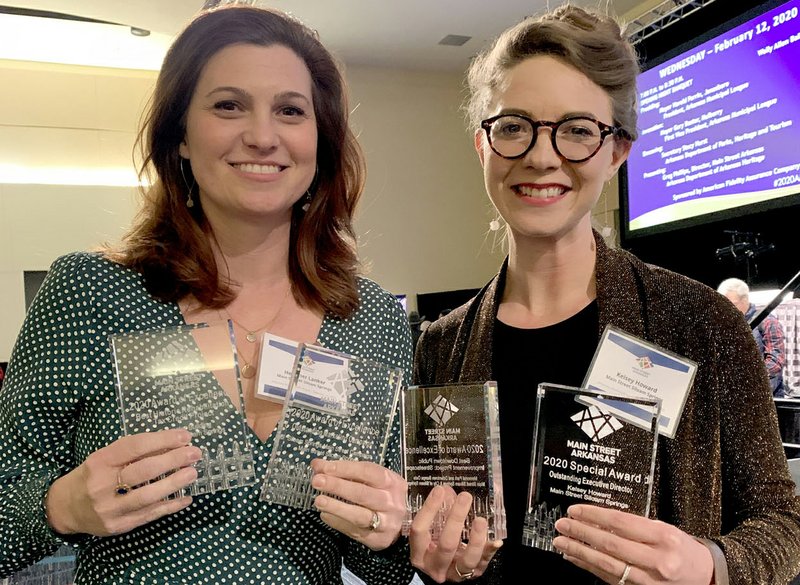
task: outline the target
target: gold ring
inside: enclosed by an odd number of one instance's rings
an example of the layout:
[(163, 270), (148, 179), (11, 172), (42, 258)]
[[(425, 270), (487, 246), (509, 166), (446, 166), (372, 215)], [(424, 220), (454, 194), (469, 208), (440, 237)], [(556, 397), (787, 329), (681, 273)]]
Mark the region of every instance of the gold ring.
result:
[(370, 531), (377, 531), (381, 523), (381, 519), (379, 514), (375, 511), (372, 516), (371, 520), (368, 527)]
[(115, 488), (115, 494), (122, 496), (128, 494), (132, 489), (130, 485), (122, 482), (121, 477), (121, 469), (117, 473), (117, 484)]
[(468, 571), (464, 573), (462, 573), (459, 569), (456, 562), (455, 564), (454, 562), (454, 567), (457, 574), (462, 580), (467, 580), (472, 578), (474, 574), (474, 569)]
[(621, 577), (618, 582), (617, 585), (625, 585), (627, 579), (629, 575), (631, 569), (631, 565), (626, 563), (625, 566), (624, 570)]

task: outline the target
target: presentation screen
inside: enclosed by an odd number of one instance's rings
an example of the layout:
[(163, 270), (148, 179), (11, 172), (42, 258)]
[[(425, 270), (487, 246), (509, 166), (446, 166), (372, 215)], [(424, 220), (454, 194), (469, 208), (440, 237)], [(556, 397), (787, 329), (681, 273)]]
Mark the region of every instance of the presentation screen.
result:
[(684, 46), (667, 59), (649, 66), (638, 78), (640, 138), (635, 142), (621, 179), (621, 222), (625, 239), (796, 203), (800, 192), (800, 0), (793, 0), (781, 4), (771, 3), (761, 13), (737, 25), (689, 47)]

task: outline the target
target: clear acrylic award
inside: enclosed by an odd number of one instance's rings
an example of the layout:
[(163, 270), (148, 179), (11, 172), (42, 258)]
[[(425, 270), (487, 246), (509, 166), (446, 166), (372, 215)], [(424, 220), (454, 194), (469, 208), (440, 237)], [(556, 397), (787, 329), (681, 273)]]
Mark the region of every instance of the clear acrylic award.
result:
[(523, 528), (523, 544), (549, 551), (553, 550), (552, 541), (556, 534), (554, 523), (565, 514), (571, 504), (583, 503), (612, 508), (643, 516), (649, 513), (657, 444), (660, 401), (616, 396), (581, 389), (541, 383), (538, 388), (528, 500)]
[(261, 500), (308, 510), (313, 509), (313, 501), (318, 493), (311, 485), (312, 470), (310, 464), (314, 458), (365, 461), (383, 464), (402, 381), (403, 370), (373, 361), (312, 345), (301, 343), (298, 347), (291, 379), (284, 400), (283, 412), (277, 430), (261, 493)]
[(256, 480), (244, 409), (232, 326), (229, 320), (210, 324), (203, 323), (110, 336), (117, 380), (118, 397), (124, 434), (128, 435), (183, 427), (192, 433), (192, 444), (201, 450), (203, 458), (194, 465), (198, 473), (198, 479), (174, 496), (195, 495), (254, 484)]
[[(464, 528), (464, 534), (467, 538), (472, 520), (477, 517), (487, 518), (490, 541), (506, 538), (506, 519), (503, 499), (497, 383), (489, 381), (485, 383), (424, 386), (413, 386), (403, 391), (401, 405), (403, 428), (402, 440), (403, 470), (408, 486), (408, 511), (402, 532), (407, 535), (414, 517), (433, 488), (438, 485), (450, 485), (456, 492), (467, 491), (473, 495), (473, 504)], [(431, 537), (437, 541), (449, 508), (446, 504), (434, 521)]]

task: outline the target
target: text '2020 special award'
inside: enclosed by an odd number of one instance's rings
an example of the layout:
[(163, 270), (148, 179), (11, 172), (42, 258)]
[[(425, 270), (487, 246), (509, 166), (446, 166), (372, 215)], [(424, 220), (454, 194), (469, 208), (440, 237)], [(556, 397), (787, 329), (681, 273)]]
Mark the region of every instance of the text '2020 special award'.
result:
[(571, 504), (584, 503), (617, 509), (646, 517), (650, 506), (658, 431), (659, 401), (615, 396), (575, 388), (541, 383), (537, 390), (537, 401), (528, 502), (523, 529), (523, 544), (552, 551), (552, 541), (555, 535), (554, 523), (565, 514)]

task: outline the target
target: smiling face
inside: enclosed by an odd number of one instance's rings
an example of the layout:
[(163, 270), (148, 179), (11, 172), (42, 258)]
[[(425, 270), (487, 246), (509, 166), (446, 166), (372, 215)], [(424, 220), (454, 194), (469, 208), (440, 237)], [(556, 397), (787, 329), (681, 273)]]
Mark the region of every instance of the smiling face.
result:
[[(631, 143), (608, 137), (594, 157), (584, 162), (576, 163), (565, 161), (553, 149), (549, 128), (539, 128), (536, 143), (524, 157), (514, 160), (504, 159), (491, 150), (483, 130), (478, 130), (475, 135), (475, 145), (483, 167), (487, 192), (498, 211), (508, 224), (513, 237), (560, 238), (586, 230), (585, 234), (591, 234), (590, 213), (600, 194), (604, 183), (614, 175), (627, 156)], [(535, 120), (556, 122), (568, 117), (585, 116), (613, 125), (611, 101), (606, 92), (577, 70), (554, 57), (541, 55), (526, 59), (509, 70), (504, 77), (504, 83), (494, 91), (485, 118), (502, 114), (523, 114)]]
[(205, 214), (213, 224), (217, 221), (271, 217), (278, 221), (290, 222), (292, 206), (310, 186), (316, 170), (317, 130), (310, 73), (304, 63), (292, 50), (280, 45), (262, 46), (243, 44), (230, 46), (216, 53), (204, 67), (187, 111), (185, 138), (180, 147), (180, 155), (190, 161)]

